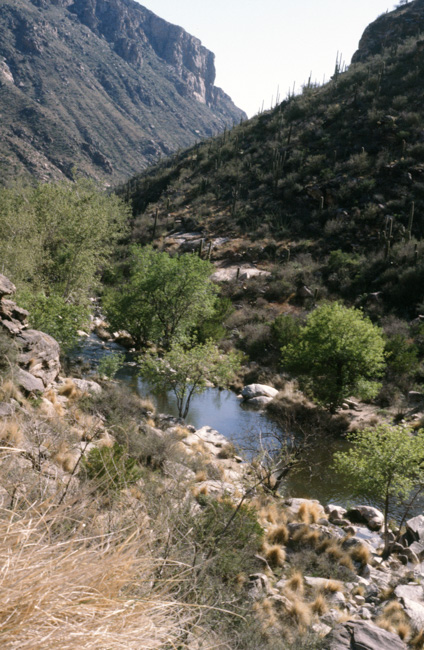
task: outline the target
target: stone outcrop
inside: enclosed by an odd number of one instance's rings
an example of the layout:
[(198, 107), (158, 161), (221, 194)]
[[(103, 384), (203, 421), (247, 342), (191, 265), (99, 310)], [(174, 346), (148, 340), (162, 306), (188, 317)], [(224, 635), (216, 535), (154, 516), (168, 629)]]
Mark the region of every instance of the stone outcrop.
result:
[(344, 625), (337, 626), (330, 634), (327, 638), (328, 642), (327, 650), (383, 650), (406, 650), (407, 646), (396, 634), (389, 632), (378, 627), (373, 623), (369, 621), (349, 621)]
[[(424, 30), (424, 0), (415, 0), (397, 8), (393, 11), (384, 13), (380, 16), (366, 28), (360, 40), (358, 49), (354, 54), (352, 58), (352, 63), (364, 61), (368, 58), (383, 51), (384, 48), (395, 48), (398, 43), (411, 36), (416, 36)], [(422, 47), (421, 41), (419, 41), (416, 47)]]
[(18, 358), (19, 368), (15, 375), (15, 382), (27, 393), (41, 392), (55, 381), (60, 371), (60, 347), (56, 340), (48, 334), (29, 328), (27, 322), (28, 312), (17, 305), (7, 296), (13, 295), (16, 289), (12, 282), (4, 276), (0, 274), (0, 327), (8, 332), (15, 342), (18, 350)]

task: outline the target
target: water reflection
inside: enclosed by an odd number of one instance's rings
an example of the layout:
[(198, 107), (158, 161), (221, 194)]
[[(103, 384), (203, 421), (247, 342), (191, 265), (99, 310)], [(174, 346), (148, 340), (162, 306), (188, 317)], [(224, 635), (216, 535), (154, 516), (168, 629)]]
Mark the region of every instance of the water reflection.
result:
[[(258, 448), (260, 435), (276, 427), (275, 423), (267, 416), (242, 404), (237, 396), (230, 391), (209, 388), (203, 394), (193, 396), (187, 422), (198, 428), (207, 425), (218, 431), (238, 446), (249, 449)], [(344, 450), (349, 447), (346, 441), (321, 434), (312, 450), (307, 456), (300, 471), (290, 474), (284, 488), (285, 492), (292, 496), (317, 499), (324, 504), (332, 502), (346, 507), (358, 502), (341, 476), (335, 474), (331, 468), (333, 453), (338, 450)], [(155, 392), (146, 381), (141, 378), (131, 356), (127, 354), (127, 362), (117, 375), (117, 379), (125, 383), (141, 396), (151, 398), (158, 411), (176, 416), (178, 412), (175, 397), (172, 392)], [(84, 340), (73, 356), (80, 356), (95, 368), (103, 355), (111, 354), (115, 350), (123, 350), (120, 346), (113, 344), (106, 347), (94, 334)], [(383, 504), (379, 499), (361, 499), (361, 502), (381, 508)], [(414, 507), (413, 514), (422, 513), (424, 505), (424, 497)], [(399, 518), (400, 508), (395, 506), (392, 516)]]

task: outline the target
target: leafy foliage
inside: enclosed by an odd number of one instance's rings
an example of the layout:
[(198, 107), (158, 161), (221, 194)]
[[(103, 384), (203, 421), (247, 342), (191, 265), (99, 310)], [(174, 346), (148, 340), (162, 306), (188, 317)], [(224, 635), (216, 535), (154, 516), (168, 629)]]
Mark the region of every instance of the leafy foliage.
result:
[(368, 429), (347, 435), (353, 446), (346, 452), (335, 452), (334, 457), (334, 468), (349, 481), (354, 491), (360, 496), (369, 496), (378, 497), (384, 500), (385, 531), (388, 531), (388, 518), (391, 506), (395, 499), (399, 501), (404, 501), (418, 484), (423, 485), (424, 473), (424, 431), (420, 430), (416, 433), (405, 427), (382, 424), (374, 429)]
[(196, 394), (202, 394), (211, 383), (223, 388), (229, 385), (239, 367), (241, 358), (239, 353), (231, 352), (225, 355), (214, 345), (211, 340), (203, 344), (195, 344), (188, 348), (180, 343), (174, 343), (161, 359), (151, 352), (147, 352), (140, 360), (140, 374), (154, 385), (158, 390), (171, 390), (176, 397), (178, 410), (180, 417), (186, 417), (189, 410), (191, 398)]
[(363, 316), (362, 312), (353, 308), (347, 308), (338, 303), (321, 305), (311, 313), (296, 342), (289, 344), (282, 348), (282, 361), (285, 366), (303, 376), (304, 382), (311, 390), (317, 401), (334, 411), (346, 397), (352, 394), (364, 395), (368, 397), (376, 395), (379, 385), (373, 380), (382, 374), (385, 365), (384, 354), (385, 343), (380, 329)]
[(167, 348), (175, 340), (187, 337), (195, 327), (214, 313), (217, 289), (209, 278), (212, 267), (210, 263), (192, 255), (182, 255), (178, 257), (172, 257), (166, 253), (155, 250), (150, 246), (142, 247), (133, 245), (131, 252), (129, 279), (122, 285), (107, 291), (103, 302), (109, 321), (114, 329), (124, 328), (128, 330), (138, 345), (151, 341), (162, 344)]
[(43, 331), (50, 335), (58, 341), (63, 351), (66, 352), (74, 347), (78, 341), (78, 330), (83, 329), (89, 321), (89, 307), (85, 304), (75, 304), (71, 302), (67, 302), (60, 294), (53, 292), (48, 295), (42, 291), (32, 293), (28, 288), (24, 288), (18, 295), (17, 301), (28, 310), (31, 324), (34, 328)]
[(110, 354), (104, 355), (101, 359), (98, 365), (98, 373), (101, 375), (105, 375), (108, 379), (112, 379), (123, 365), (125, 358), (125, 353), (121, 352), (115, 352)]
[(56, 338), (64, 348), (71, 348), (76, 339), (76, 332), (84, 325), (88, 315), (88, 300), (91, 293), (98, 285), (99, 272), (105, 267), (118, 240), (125, 233), (128, 217), (128, 209), (117, 197), (100, 192), (93, 183), (85, 180), (78, 180), (73, 183), (42, 184), (33, 186), (17, 185), (10, 188), (0, 188), (0, 256), (3, 272), (18, 285), (20, 303), (29, 309), (33, 326), (47, 332)]
[(141, 472), (136, 459), (129, 456), (124, 446), (115, 443), (112, 447), (105, 446), (100, 448), (96, 447), (92, 449), (82, 461), (82, 465), (83, 471), (87, 479), (94, 481), (98, 490), (103, 493), (116, 492), (138, 481), (141, 476)]

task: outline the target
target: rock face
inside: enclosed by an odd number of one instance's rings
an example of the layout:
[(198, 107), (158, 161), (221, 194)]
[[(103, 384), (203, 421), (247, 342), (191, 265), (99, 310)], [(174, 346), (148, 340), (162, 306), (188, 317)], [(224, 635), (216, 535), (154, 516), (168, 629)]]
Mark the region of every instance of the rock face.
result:
[(124, 180), (161, 156), (222, 130), (245, 117), (225, 93), (214, 85), (215, 75), (214, 55), (184, 29), (163, 20), (133, 0), (3, 0), (0, 21), (0, 111), (2, 115), (2, 155), (9, 155), (10, 168), (16, 165), (43, 180), (70, 176), (73, 167), (110, 185)]
[(360, 40), (358, 49), (354, 54), (352, 58), (352, 63), (364, 61), (369, 57), (379, 53), (385, 48), (396, 47), (396, 44), (410, 36), (415, 36), (424, 30), (424, 0), (415, 0), (392, 11), (385, 13), (380, 16), (366, 28)]
[(0, 327), (13, 337), (19, 351), (18, 360), (20, 367), (14, 378), (21, 388), (28, 393), (41, 392), (56, 380), (60, 371), (60, 347), (56, 340), (47, 334), (33, 329), (28, 329), (27, 320), (28, 312), (18, 306), (11, 300), (3, 296), (13, 294), (16, 290), (13, 284), (4, 276), (0, 274)]
[(330, 650), (383, 650), (406, 650), (407, 646), (400, 639), (397, 635), (377, 627), (374, 623), (366, 621), (348, 621), (345, 625), (336, 627), (327, 637), (328, 644), (326, 647)]

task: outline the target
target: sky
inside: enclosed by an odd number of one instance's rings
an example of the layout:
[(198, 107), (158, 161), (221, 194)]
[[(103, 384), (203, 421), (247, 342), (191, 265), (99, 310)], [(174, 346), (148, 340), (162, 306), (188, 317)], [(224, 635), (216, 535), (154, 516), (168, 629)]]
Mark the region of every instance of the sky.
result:
[(229, 94), (233, 101), (251, 117), (261, 109), (263, 103), (265, 110), (274, 104), (278, 89), (281, 100), (285, 98), (289, 89), (295, 84), (295, 92), (300, 91), (312, 72), (312, 80), (321, 83), (332, 76), (338, 51), (348, 65), (366, 26), (381, 14), (395, 7), (395, 0), (140, 0), (141, 4), (169, 22), (182, 26), (186, 31), (200, 39), (204, 45), (216, 55), (215, 63), (217, 72), (216, 84)]

